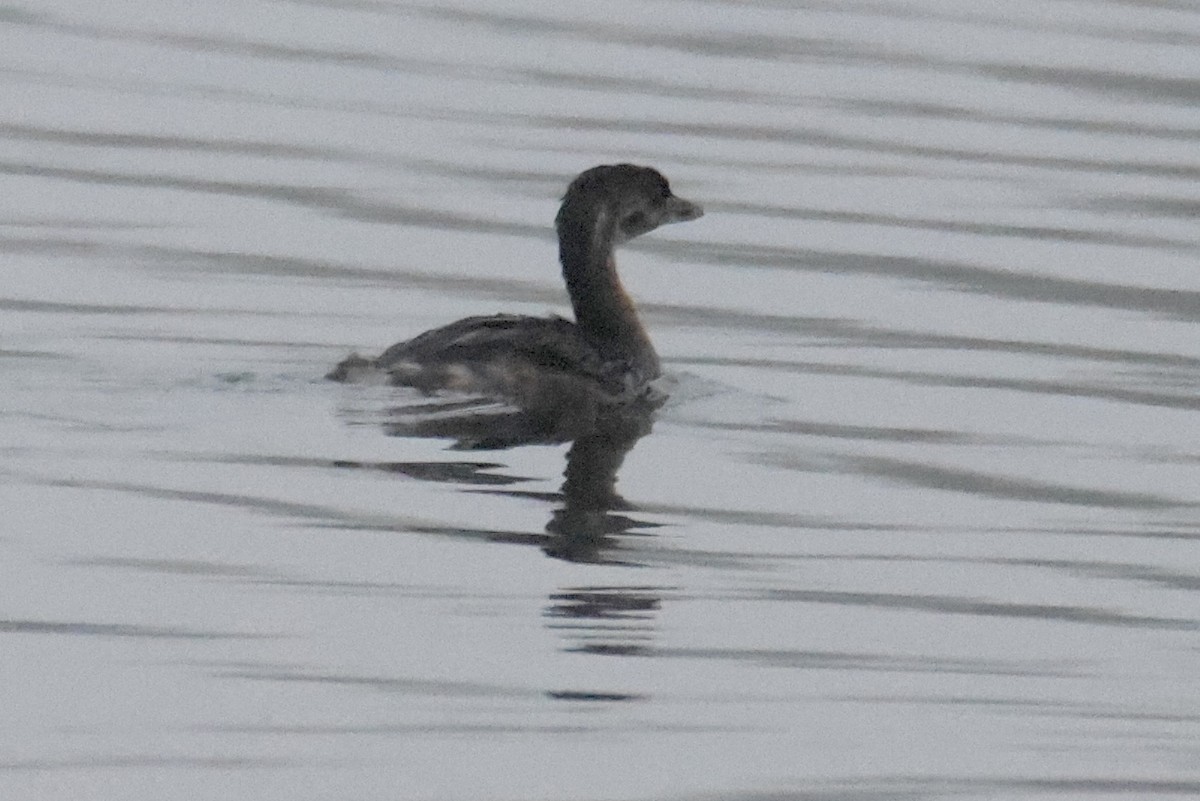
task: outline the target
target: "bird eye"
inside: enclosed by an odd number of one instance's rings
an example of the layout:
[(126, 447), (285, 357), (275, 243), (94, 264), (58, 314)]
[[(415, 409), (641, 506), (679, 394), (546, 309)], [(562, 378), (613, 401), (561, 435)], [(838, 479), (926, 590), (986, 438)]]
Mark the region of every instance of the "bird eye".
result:
[(660, 187), (660, 197), (664, 198), (668, 198), (672, 196), (671, 190), (668, 184), (664, 181)]
[(622, 220), (622, 227), (626, 229), (640, 228), (644, 224), (645, 218), (643, 212), (638, 211), (630, 214)]

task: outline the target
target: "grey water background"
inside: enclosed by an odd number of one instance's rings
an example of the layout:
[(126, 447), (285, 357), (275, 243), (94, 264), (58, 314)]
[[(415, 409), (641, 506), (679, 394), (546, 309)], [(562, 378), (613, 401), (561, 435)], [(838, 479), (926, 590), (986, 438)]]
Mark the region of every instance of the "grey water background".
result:
[[(7, 799), (799, 799), (1192, 797), (1200, 790), (1200, 11), (1194, 2), (1097, 0), (1035, 2), (679, 0), (597, 3), (236, 0), (226, 2), (41, 0), (0, 6), (0, 797)], [(368, 352), (469, 313), (565, 311), (550, 224), (565, 183), (582, 168), (618, 160), (655, 165), (708, 211), (702, 220), (655, 232), (627, 249), (619, 263), (676, 386), (672, 400), (620, 468), (618, 487), (629, 505), (602, 516), (594, 550), (571, 561), (554, 549), (565, 445), (462, 452), (442, 440), (390, 436), (385, 423), (404, 391), (323, 383), (321, 374), (352, 349)]]

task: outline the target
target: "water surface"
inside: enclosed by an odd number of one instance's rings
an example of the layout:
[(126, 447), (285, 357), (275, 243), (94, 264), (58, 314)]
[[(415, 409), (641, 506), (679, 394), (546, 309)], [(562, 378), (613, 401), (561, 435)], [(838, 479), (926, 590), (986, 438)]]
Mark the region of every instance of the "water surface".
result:
[[(1156, 2), (801, 2), (706, 0), (576, 5), (309, 0), (198, 4), (53, 0), (0, 6), (0, 505), (0, 796), (25, 799), (800, 799), (1185, 797), (1200, 794), (1200, 275), (1198, 271), (1200, 15), (1191, 3)], [(708, 214), (637, 241), (620, 261), (676, 388), (649, 431), (572, 451), (578, 482), (564, 481), (568, 444), (463, 451), (446, 439), (398, 436), (397, 412), (430, 400), (385, 387), (338, 386), (320, 380), (333, 363), (471, 313), (565, 311), (550, 224), (565, 183), (582, 168), (620, 160), (656, 165)]]

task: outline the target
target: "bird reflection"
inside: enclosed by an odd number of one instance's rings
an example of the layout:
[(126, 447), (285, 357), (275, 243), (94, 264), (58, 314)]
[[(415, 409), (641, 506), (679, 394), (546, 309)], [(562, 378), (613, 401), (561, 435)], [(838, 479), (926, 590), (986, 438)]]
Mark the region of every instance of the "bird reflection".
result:
[(554, 511), (546, 529), (549, 536), (543, 549), (549, 556), (574, 562), (614, 562), (618, 535), (629, 534), (635, 528), (649, 528), (656, 524), (638, 520), (628, 514), (632, 509), (616, 490), (618, 472), (625, 458), (640, 438), (649, 433), (652, 422), (650, 416), (622, 414), (618, 417), (599, 421), (595, 429), (576, 438), (567, 453), (562, 490), (562, 505)]
[[(622, 547), (622, 538), (647, 534), (658, 524), (637, 518), (635, 510), (616, 490), (619, 470), (636, 443), (651, 431), (656, 405), (646, 404), (627, 405), (598, 414), (580, 415), (577, 410), (551, 415), (478, 402), (433, 400), (389, 409), (384, 426), (389, 436), (449, 438), (453, 449), (474, 452), (528, 445), (570, 442), (560, 494), (547, 496), (557, 503), (541, 537), (517, 532), (487, 532), (488, 540), (518, 544), (539, 543), (546, 556), (571, 562), (611, 565), (635, 565), (634, 550)], [(563, 631), (569, 650), (606, 655), (634, 656), (647, 652), (664, 590), (655, 586), (570, 586), (550, 595), (545, 613), (550, 628)], [(393, 471), (425, 480), (445, 480), (446, 476), (478, 486), (485, 491), (520, 497), (548, 497), (510, 486), (522, 479), (481, 472), (480, 467), (497, 467), (495, 463), (471, 461), (454, 470), (432, 472), (427, 464), (392, 466)]]
[[(627, 563), (620, 552), (619, 537), (657, 526), (633, 516), (633, 509), (616, 490), (619, 469), (637, 442), (651, 431), (656, 405), (649, 403), (631, 404), (583, 415), (576, 409), (559, 409), (549, 413), (475, 400), (449, 401), (433, 400), (389, 409), (383, 426), (390, 436), (447, 438), (453, 440), (453, 450), (473, 451), (506, 449), (523, 445), (570, 443), (559, 496), (549, 496), (560, 502), (546, 525), (541, 547), (548, 556), (573, 562), (617, 564)], [(493, 492), (525, 497), (533, 494), (523, 490), (492, 488)], [(529, 535), (521, 535), (513, 541), (529, 542)]]
[(569, 588), (551, 595), (545, 616), (551, 620), (549, 628), (560, 630), (573, 641), (568, 650), (593, 654), (623, 656), (640, 656), (648, 653), (654, 636), (653, 621), (661, 605), (660, 588), (632, 586), (591, 586)]

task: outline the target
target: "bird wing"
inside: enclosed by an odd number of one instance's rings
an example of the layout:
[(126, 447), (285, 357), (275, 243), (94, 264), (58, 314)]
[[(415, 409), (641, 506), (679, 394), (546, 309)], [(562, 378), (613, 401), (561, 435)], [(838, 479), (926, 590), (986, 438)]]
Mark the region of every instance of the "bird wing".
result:
[(560, 317), (537, 317), (517, 315), (495, 315), (467, 318), (427, 332), (391, 347), (376, 360), (376, 365), (383, 369), (404, 363), (415, 363), (424, 365), (481, 364), (516, 357), (536, 368), (584, 376), (603, 382), (606, 377), (603, 361), (594, 348), (582, 337), (576, 324)]

